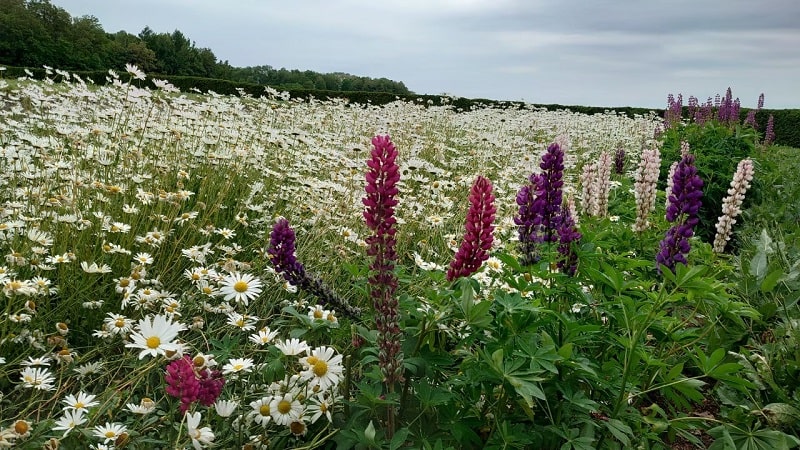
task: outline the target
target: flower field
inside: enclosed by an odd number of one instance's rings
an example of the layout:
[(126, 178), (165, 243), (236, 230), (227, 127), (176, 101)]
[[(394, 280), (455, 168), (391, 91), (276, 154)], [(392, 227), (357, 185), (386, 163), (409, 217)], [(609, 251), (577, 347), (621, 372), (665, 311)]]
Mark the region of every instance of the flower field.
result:
[[(782, 178), (779, 151), (763, 145), (757, 129), (732, 119), (698, 121), (650, 116), (586, 115), (529, 108), (480, 108), (469, 111), (400, 101), (383, 106), (351, 104), (343, 100), (295, 102), (269, 90), (260, 98), (179, 91), (156, 79), (154, 89), (136, 87), (146, 76), (131, 66), (126, 74), (109, 73), (110, 83), (100, 87), (58, 70), (45, 83), (28, 79), (0, 80), (0, 298), (0, 448), (563, 448), (789, 448), (800, 445), (800, 341), (795, 230), (779, 226), (797, 213), (789, 204), (779, 211), (767, 206), (793, 190)], [(724, 140), (737, 148), (720, 157), (710, 150)]]

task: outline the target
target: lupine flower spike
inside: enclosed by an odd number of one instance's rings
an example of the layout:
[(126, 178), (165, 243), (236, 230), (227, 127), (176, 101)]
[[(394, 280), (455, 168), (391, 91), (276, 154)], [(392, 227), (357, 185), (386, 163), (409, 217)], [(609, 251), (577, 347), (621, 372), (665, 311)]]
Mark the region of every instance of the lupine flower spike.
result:
[(466, 231), (460, 247), (453, 260), (447, 273), (448, 282), (460, 277), (467, 277), (476, 272), (484, 261), (489, 258), (488, 252), (491, 248), (493, 240), (493, 223), (496, 211), (494, 204), (495, 197), (492, 193), (492, 185), (490, 181), (479, 175), (472, 186), (469, 197), (470, 205), (466, 218)]
[(368, 255), (375, 259), (370, 267), (372, 275), (369, 279), (370, 293), (375, 309), (376, 327), (378, 332), (379, 364), (386, 384), (391, 391), (395, 384), (403, 380), (403, 356), (401, 352), (401, 331), (399, 325), (399, 306), (395, 293), (397, 286), (397, 276), (393, 273), (397, 256), (395, 248), (396, 220), (394, 216), (394, 209), (398, 203), (396, 197), (399, 191), (397, 185), (400, 178), (399, 167), (396, 161), (398, 152), (388, 136), (375, 136), (372, 141), (373, 147), (370, 158), (367, 162), (365, 196), (362, 201), (365, 207), (363, 215), (367, 226), (374, 234), (366, 239), (368, 246)]
[(754, 170), (752, 159), (745, 159), (739, 162), (737, 169), (731, 182), (727, 197), (723, 200), (722, 211), (723, 215), (719, 217), (716, 227), (717, 232), (714, 239), (713, 250), (716, 253), (722, 253), (727, 243), (730, 239), (732, 227), (736, 222), (736, 218), (741, 212), (741, 207), (747, 191), (753, 178)]
[(674, 224), (667, 232), (665, 238), (661, 241), (659, 251), (655, 258), (660, 272), (662, 265), (673, 272), (677, 263), (688, 264), (686, 257), (690, 249), (689, 238), (693, 237), (694, 227), (699, 221), (697, 214), (702, 204), (701, 203), (703, 182), (697, 174), (697, 170), (694, 164), (694, 155), (688, 153), (679, 162), (673, 177), (673, 185), (669, 198), (670, 204), (667, 210), (666, 219)]
[(636, 220), (633, 229), (637, 232), (642, 232), (649, 226), (648, 218), (655, 205), (656, 191), (656, 185), (659, 174), (659, 169), (661, 160), (658, 148), (657, 148), (642, 151), (641, 159), (635, 177), (634, 191), (637, 210)]
[(304, 266), (297, 259), (295, 255), (295, 242), (296, 238), (294, 230), (290, 226), (288, 220), (281, 217), (274, 225), (270, 235), (270, 243), (267, 252), (276, 272), (281, 274), (289, 283), (315, 295), (323, 304), (329, 305), (351, 318), (357, 318), (360, 314), (360, 309), (350, 305), (348, 301), (340, 297), (317, 276), (307, 273)]

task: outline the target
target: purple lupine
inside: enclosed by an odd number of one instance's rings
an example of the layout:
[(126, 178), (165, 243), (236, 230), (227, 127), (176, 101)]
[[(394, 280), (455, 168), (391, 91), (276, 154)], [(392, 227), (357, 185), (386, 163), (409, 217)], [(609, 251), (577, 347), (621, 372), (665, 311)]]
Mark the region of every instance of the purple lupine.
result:
[(660, 243), (660, 248), (656, 257), (659, 273), (663, 265), (673, 272), (677, 263), (688, 264), (686, 257), (690, 249), (689, 239), (693, 236), (694, 228), (699, 222), (697, 214), (701, 206), (703, 181), (697, 174), (697, 170), (694, 164), (694, 155), (688, 153), (680, 160), (673, 176), (673, 182), (666, 214), (667, 221), (674, 224), (667, 232), (665, 237)]
[(398, 152), (388, 136), (377, 136), (372, 139), (373, 147), (370, 158), (367, 162), (366, 183), (365, 188), (366, 196), (361, 200), (365, 207), (363, 214), (366, 224), (374, 234), (366, 239), (368, 246), (367, 254), (375, 259), (370, 267), (372, 274), (368, 280), (375, 311), (376, 328), (378, 332), (379, 364), (385, 382), (390, 391), (394, 390), (395, 383), (403, 381), (403, 356), (401, 350), (401, 341), (402, 335), (399, 325), (399, 306), (395, 293), (398, 281), (394, 271), (397, 256), (395, 248), (396, 221), (394, 210), (398, 203), (396, 197), (399, 191), (397, 185), (400, 179), (399, 167), (396, 161)]
[(542, 157), (542, 161), (539, 167), (542, 169), (541, 186), (543, 190), (544, 203), (541, 212), (541, 225), (543, 228), (543, 240), (546, 242), (555, 242), (557, 239), (554, 220), (559, 214), (561, 207), (563, 198), (562, 189), (563, 185), (564, 157), (564, 153), (559, 144), (553, 143), (548, 147), (546, 152)]
[(748, 111), (744, 124), (753, 127), (754, 129), (757, 127), (755, 115), (757, 111), (752, 109)]
[(517, 195), (517, 203), (519, 207), (519, 215), (514, 218), (515, 223), (518, 227), (520, 241), (523, 253), (521, 263), (527, 265), (538, 261), (537, 244), (544, 242), (554, 242), (558, 241), (556, 226), (563, 198), (562, 193), (564, 164), (563, 160), (564, 154), (558, 143), (552, 143), (543, 156), (540, 165), (543, 173), (531, 175), (529, 179), (530, 184), (522, 187)]
[(772, 114), (770, 114), (767, 124), (765, 134), (764, 141), (764, 145), (770, 146), (775, 140), (774, 125), (774, 118)]
[(625, 162), (625, 158), (626, 154), (624, 148), (620, 147), (616, 150), (614, 157), (614, 165), (616, 174), (621, 175), (624, 173)]
[(181, 404), (179, 408), (182, 415), (186, 413), (193, 402), (198, 399), (201, 388), (200, 383), (196, 377), (191, 359), (188, 355), (184, 355), (184, 357), (173, 361), (167, 366), (165, 378), (167, 385), (166, 390), (167, 394), (180, 399)]
[(350, 305), (348, 301), (338, 295), (323, 282), (318, 276), (307, 273), (303, 265), (297, 259), (295, 255), (295, 246), (296, 236), (287, 219), (281, 217), (273, 226), (270, 236), (270, 242), (267, 252), (270, 260), (276, 272), (282, 275), (284, 279), (291, 284), (309, 292), (317, 297), (322, 303), (333, 307), (352, 319), (358, 318), (361, 312), (359, 308)]
[(529, 178), (529, 184), (525, 185), (517, 192), (516, 201), (519, 207), (519, 214), (514, 217), (514, 221), (518, 228), (518, 233), (522, 256), (520, 262), (524, 265), (529, 265), (538, 262), (539, 258), (537, 246), (542, 240), (540, 231), (542, 219), (540, 212), (543, 207), (544, 199), (544, 191), (541, 180), (542, 176), (539, 174), (532, 174)]
[(764, 104), (764, 93), (759, 94), (758, 103), (757, 109), (760, 110), (763, 108)]
[(739, 98), (736, 98), (733, 102), (731, 108), (730, 113), (729, 124), (738, 124), (740, 115), (740, 107), (741, 107)]
[(690, 96), (688, 100), (687, 111), (688, 109), (688, 116), (690, 120), (696, 119), (696, 115), (699, 109), (699, 101), (695, 96)]
[(558, 268), (568, 275), (573, 276), (576, 272), (578, 262), (574, 244), (582, 238), (582, 234), (578, 231), (574, 220), (566, 203), (562, 208), (559, 223), (557, 230), (559, 238), (558, 252), (561, 257), (556, 264)]
[(447, 280), (452, 281), (460, 277), (468, 277), (477, 271), (484, 261), (488, 259), (493, 240), (494, 221), (496, 210), (494, 203), (495, 198), (492, 192), (492, 185), (490, 181), (482, 176), (478, 176), (472, 186), (469, 197), (470, 206), (466, 218), (465, 225), (466, 231), (460, 247), (451, 263), (447, 273)]

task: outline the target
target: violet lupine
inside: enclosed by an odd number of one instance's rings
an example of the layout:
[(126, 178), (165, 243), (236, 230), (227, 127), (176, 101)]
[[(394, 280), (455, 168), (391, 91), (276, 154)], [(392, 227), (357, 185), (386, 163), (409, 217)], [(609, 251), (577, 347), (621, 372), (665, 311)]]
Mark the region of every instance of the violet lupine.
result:
[(673, 272), (677, 263), (688, 264), (686, 257), (690, 250), (689, 238), (693, 236), (694, 228), (699, 222), (697, 214), (701, 206), (703, 181), (697, 174), (697, 170), (694, 164), (694, 155), (688, 154), (682, 158), (677, 167), (674, 175), (672, 189), (669, 195), (670, 203), (666, 215), (667, 221), (674, 224), (667, 232), (665, 237), (660, 243), (659, 253), (655, 256), (660, 274), (662, 265)]
[(760, 110), (764, 107), (764, 93), (759, 94), (757, 109)]
[(374, 234), (366, 239), (368, 246), (367, 254), (375, 259), (370, 267), (372, 274), (368, 280), (375, 311), (376, 328), (378, 332), (379, 364), (386, 385), (392, 392), (396, 383), (403, 381), (403, 356), (401, 350), (402, 334), (399, 325), (399, 305), (395, 293), (398, 281), (394, 269), (397, 258), (395, 247), (396, 221), (394, 210), (398, 203), (396, 197), (399, 191), (397, 185), (400, 178), (399, 167), (396, 161), (398, 152), (388, 136), (377, 136), (372, 139), (373, 147), (370, 158), (367, 162), (365, 197), (361, 200), (365, 207), (363, 214), (366, 224)]
[(729, 188), (727, 192), (728, 196), (723, 200), (722, 211), (723, 215), (719, 217), (716, 227), (716, 233), (713, 245), (713, 251), (716, 253), (722, 253), (727, 243), (730, 239), (732, 227), (736, 222), (736, 218), (741, 212), (741, 208), (746, 192), (749, 188), (754, 174), (753, 160), (747, 159), (740, 161)]
[(757, 128), (756, 117), (755, 118), (756, 112), (757, 111), (752, 109), (750, 110), (749, 110), (745, 119), (744, 124), (752, 127), (755, 129)]
[(615, 151), (614, 160), (614, 167), (616, 175), (621, 175), (624, 173), (625, 163), (625, 158), (626, 154), (624, 148), (620, 147)]
[(578, 231), (575, 222), (572, 217), (569, 207), (565, 204), (562, 208), (557, 232), (559, 237), (558, 253), (560, 254), (560, 258), (557, 263), (557, 267), (566, 274), (572, 276), (576, 273), (578, 263), (577, 254), (575, 250), (575, 244), (582, 238), (582, 234)]
[(518, 206), (518, 215), (514, 217), (514, 221), (518, 228), (518, 233), (522, 256), (520, 262), (524, 265), (534, 264), (539, 261), (538, 244), (542, 241), (541, 230), (540, 232), (542, 219), (540, 212), (543, 208), (543, 204), (545, 201), (540, 174), (532, 174), (529, 178), (529, 184), (524, 185), (518, 192), (516, 198), (516, 202)]
[(447, 275), (448, 282), (461, 277), (468, 277), (477, 271), (484, 261), (488, 259), (493, 240), (494, 221), (496, 210), (494, 203), (495, 198), (492, 192), (492, 185), (490, 181), (482, 176), (478, 176), (472, 186), (469, 197), (470, 206), (466, 218), (465, 225), (466, 231), (460, 247), (450, 265)]
[(656, 189), (659, 173), (661, 160), (658, 148), (649, 149), (643, 150), (638, 168), (635, 177), (634, 192), (637, 209), (637, 214), (635, 223), (633, 229), (637, 232), (643, 232), (649, 225), (648, 219), (650, 212), (655, 208)]
[(514, 219), (519, 231), (519, 238), (523, 252), (521, 263), (526, 265), (538, 262), (537, 243), (559, 241), (556, 228), (563, 198), (562, 189), (563, 185), (564, 155), (559, 143), (552, 143), (543, 156), (540, 165), (543, 173), (531, 175), (529, 179), (530, 184), (522, 187), (518, 193), (516, 199), (519, 206), (519, 214)]
[(317, 276), (307, 273), (304, 266), (297, 259), (295, 255), (296, 248), (295, 246), (296, 236), (287, 219), (281, 217), (273, 226), (270, 236), (270, 242), (267, 252), (270, 260), (276, 272), (282, 275), (286, 281), (316, 296), (323, 304), (328, 305), (352, 319), (358, 318), (361, 312), (359, 308), (350, 305), (348, 301), (340, 297)]
[(774, 118), (772, 114), (770, 114), (767, 124), (765, 133), (764, 144), (768, 146), (772, 144), (775, 140), (774, 125)]
[(173, 361), (167, 366), (165, 378), (167, 385), (166, 390), (167, 394), (180, 399), (180, 411), (182, 415), (186, 413), (193, 402), (197, 400), (201, 389), (200, 381), (196, 377), (191, 358), (187, 354), (184, 357)]

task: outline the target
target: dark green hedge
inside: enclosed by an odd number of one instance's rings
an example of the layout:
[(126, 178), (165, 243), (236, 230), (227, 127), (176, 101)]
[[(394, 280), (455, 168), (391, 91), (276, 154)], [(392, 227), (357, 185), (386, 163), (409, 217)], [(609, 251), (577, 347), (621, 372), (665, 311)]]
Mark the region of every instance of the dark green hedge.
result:
[[(500, 101), (486, 99), (446, 98), (436, 95), (400, 95), (383, 92), (347, 92), (306, 89), (284, 89), (280, 86), (273, 86), (276, 90), (289, 92), (290, 98), (305, 99), (312, 97), (322, 100), (337, 98), (347, 98), (351, 103), (383, 105), (398, 99), (428, 105), (441, 105), (448, 102), (457, 111), (467, 111), (479, 107), (510, 108), (521, 108), (525, 106), (523, 102)], [(166, 80), (186, 93), (193, 88), (205, 92), (210, 90), (223, 95), (238, 95), (237, 87), (256, 98), (264, 94), (265, 87), (261, 85), (235, 82), (228, 80), (183, 76), (169, 76), (149, 73), (146, 81), (134, 81), (140, 85), (153, 87), (152, 82), (153, 78)], [(758, 130), (763, 136), (770, 113), (774, 116), (775, 144), (800, 148), (800, 109), (785, 109), (777, 110), (761, 109), (756, 115)], [(648, 114), (652, 111), (659, 116), (663, 116), (664, 110), (632, 107), (617, 107), (613, 108), (571, 105), (544, 104), (532, 106), (544, 108), (550, 111), (567, 110), (577, 113), (592, 114), (601, 114), (611, 110), (631, 117)], [(91, 79), (98, 84), (104, 84), (109, 74), (105, 71), (80, 72), (73, 72), (85, 79)], [(9, 79), (25, 76), (24, 68), (8, 67), (6, 71), (0, 73), (2, 77)], [(28, 68), (38, 80), (45, 77), (45, 70), (41, 68)], [(741, 109), (741, 120), (745, 119), (748, 109)], [(127, 73), (120, 73), (120, 78), (126, 82), (128, 77)], [(684, 108), (684, 114), (688, 117), (688, 110)]]

